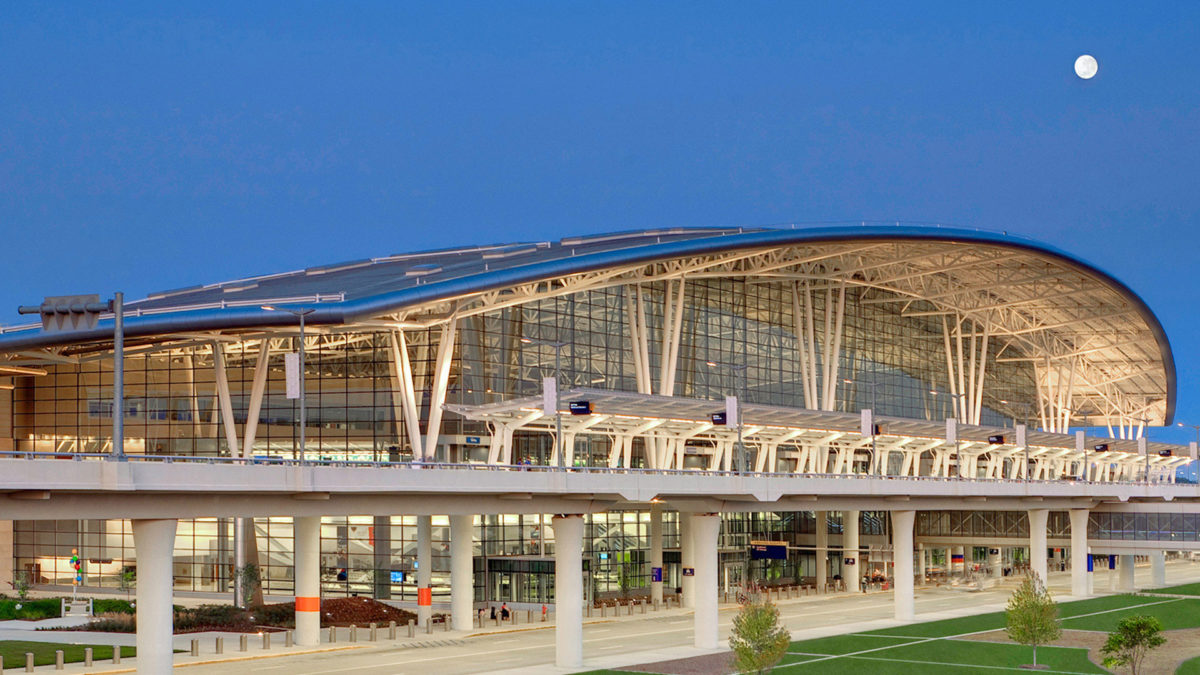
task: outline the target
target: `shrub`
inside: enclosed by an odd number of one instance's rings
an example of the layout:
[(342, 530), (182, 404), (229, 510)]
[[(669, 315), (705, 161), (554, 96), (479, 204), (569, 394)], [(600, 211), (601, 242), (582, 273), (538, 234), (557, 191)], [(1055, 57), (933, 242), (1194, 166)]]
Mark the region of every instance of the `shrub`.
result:
[(135, 614), (135, 609), (130, 601), (117, 599), (93, 599), (93, 613), (98, 616), (104, 614), (111, 614), (115, 613), (122, 614)]
[(37, 620), (49, 618), (58, 618), (61, 614), (61, 601), (56, 598), (44, 598), (40, 599), (8, 599), (0, 600), (0, 620)]
[(740, 612), (735, 618), (729, 644), (734, 652), (736, 669), (742, 673), (764, 673), (770, 671), (784, 656), (790, 642), (790, 633), (779, 624), (779, 612), (777, 607), (769, 602), (751, 602), (742, 605)]

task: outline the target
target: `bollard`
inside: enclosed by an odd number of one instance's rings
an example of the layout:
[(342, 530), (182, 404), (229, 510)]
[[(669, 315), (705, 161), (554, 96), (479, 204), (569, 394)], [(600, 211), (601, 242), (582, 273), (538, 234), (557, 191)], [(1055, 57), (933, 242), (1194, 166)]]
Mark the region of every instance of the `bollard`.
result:
[(355, 624), (351, 624), (349, 628), (350, 632), (350, 636), (349, 639), (351, 643), (357, 643), (357, 627)]
[(631, 600), (631, 602), (627, 604), (627, 616), (632, 616), (633, 614), (633, 610), (634, 604)]
[(408, 637), (413, 638), (415, 634), (415, 627), (413, 619), (409, 619), (408, 624)]
[(271, 645), (271, 632), (263, 632), (262, 637), (262, 648), (265, 650), (270, 649)]
[(449, 615), (443, 615), (443, 624), (444, 632), (449, 632), (451, 629), (451, 619)]
[(369, 624), (369, 641), (373, 642), (377, 642), (377, 624), (373, 622)]
[(293, 631), (285, 631), (285, 647), (289, 648), (293, 647), (294, 643)]
[(432, 633), (432, 626), (433, 622), (432, 617), (426, 621), (425, 626), (425, 631), (427, 635)]
[(659, 603), (657, 599), (654, 599), (653, 602), (652, 610), (657, 612), (659, 609)]
[(55, 650), (55, 670), (64, 670), (64, 654), (63, 650)]
[(199, 640), (193, 638), (190, 642), (190, 655), (194, 657), (199, 656)]
[(114, 646), (112, 654), (112, 662), (115, 666), (121, 664), (121, 657), (122, 647), (118, 646)]
[(217, 637), (215, 640), (215, 654), (223, 654), (223, 647), (224, 637)]
[[(84, 649), (84, 663), (85, 667), (93, 667), (93, 650), (90, 646)], [(4, 672), (3, 671), (3, 666), (2, 657), (0, 657), (0, 673)]]
[(601, 606), (601, 616), (602, 618), (606, 618), (607, 610), (607, 605), (602, 603)]
[(646, 613), (646, 602), (644, 599), (639, 602), (640, 608), (640, 613), (643, 615), (647, 614)]
[(337, 643), (337, 636), (336, 627), (330, 625), (329, 630), (329, 643)]
[(26, 661), (25, 672), (30, 673), (34, 672), (34, 654), (30, 652), (26, 652)]
[(248, 636), (245, 634), (241, 634), (239, 637), (239, 651), (244, 652), (248, 651)]
[(586, 616), (587, 618), (591, 618), (593, 613), (593, 607), (590, 603), (586, 609)]
[(533, 623), (533, 617), (532, 610), (526, 610), (527, 623)]
[(514, 627), (518, 624), (518, 610), (513, 610), (511, 613), (511, 622)]
[(393, 620), (389, 622), (388, 631), (388, 636), (389, 640), (395, 640), (397, 636), (396, 627), (396, 622)]

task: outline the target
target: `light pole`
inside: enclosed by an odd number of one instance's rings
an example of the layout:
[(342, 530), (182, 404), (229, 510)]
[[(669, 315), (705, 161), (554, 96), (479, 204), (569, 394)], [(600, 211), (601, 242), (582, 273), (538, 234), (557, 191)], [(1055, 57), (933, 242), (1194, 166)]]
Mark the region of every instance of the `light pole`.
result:
[(287, 313), (297, 317), (299, 321), (298, 376), (299, 382), (299, 463), (302, 465), (306, 463), (306, 427), (305, 352), (305, 317), (317, 310), (310, 308), (290, 308), (265, 305), (261, 308), (268, 311), (278, 311)]
[[(1025, 426), (1025, 430), (1026, 436), (1023, 448), (1024, 452), (1025, 466), (1024, 477), (1027, 483), (1030, 480), (1029, 475), (1030, 470), (1029, 463), (1029, 444), (1027, 436), (1029, 428), (1029, 420), (1032, 412), (1032, 408), (1030, 404), (1025, 402), (1014, 402), (1007, 400), (1001, 399), (999, 403), (1012, 406), (1020, 406), (1024, 413), (1023, 422)], [(1014, 427), (1016, 423), (1016, 419), (1014, 417)]]
[[(1183, 427), (1192, 427), (1196, 432), (1196, 443), (1198, 448), (1200, 448), (1200, 425), (1187, 424), (1180, 422), (1176, 425), (1182, 428)], [(1195, 469), (1196, 467), (1195, 463), (1193, 463), (1192, 468)], [(1198, 473), (1198, 477), (1200, 477), (1200, 473)]]
[(878, 382), (873, 380), (869, 382), (862, 382), (860, 383), (855, 380), (843, 378), (843, 383), (850, 384), (865, 384), (871, 387), (871, 409), (872, 413), (871, 418), (871, 455), (872, 459), (878, 466), (878, 472), (880, 476), (884, 474), (883, 462), (877, 457), (875, 416), (878, 412), (877, 405), (876, 391)]
[(64, 332), (80, 329), (76, 322), (94, 326), (101, 312), (112, 312), (114, 318), (113, 335), (113, 359), (114, 363), (112, 417), (112, 446), (110, 458), (119, 461), (125, 461), (124, 444), (124, 330), (123, 292), (115, 292), (112, 300), (101, 302), (98, 295), (47, 297), (40, 306), (18, 306), (18, 314), (41, 314), (45, 331)]
[(555, 351), (555, 372), (554, 376), (555, 386), (555, 422), (556, 428), (554, 454), (557, 459), (559, 467), (565, 469), (565, 459), (563, 450), (560, 379), (561, 365), (561, 349), (569, 343), (560, 341), (554, 342), (522, 337), (519, 342), (532, 345), (553, 347)]
[[(743, 473), (748, 473), (748, 458), (743, 439), (743, 400), (745, 385), (745, 380), (747, 376), (747, 364), (727, 364), (709, 360), (705, 364), (714, 368), (726, 368), (734, 373), (734, 388), (737, 401), (737, 421), (736, 419), (738, 453), (740, 468)], [(736, 375), (739, 371), (742, 375), (743, 381), (739, 388)]]
[[(940, 394), (944, 394), (958, 400), (958, 406), (962, 410), (954, 410), (954, 404), (952, 404), (952, 409), (954, 413), (953, 419), (958, 423), (960, 412), (965, 414), (965, 401), (961, 400), (965, 398), (965, 394), (940, 391), (936, 389), (930, 389), (930, 394), (935, 397)], [(957, 431), (955, 432), (955, 458), (956, 462), (960, 461), (960, 444)], [(959, 464), (958, 471), (961, 478), (963, 471), (963, 467)]]

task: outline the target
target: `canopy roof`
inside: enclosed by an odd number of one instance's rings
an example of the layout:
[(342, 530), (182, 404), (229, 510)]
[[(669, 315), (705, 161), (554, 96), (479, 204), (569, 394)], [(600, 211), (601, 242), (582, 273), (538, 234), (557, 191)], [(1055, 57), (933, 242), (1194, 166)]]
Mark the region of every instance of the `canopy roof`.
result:
[[(950, 314), (989, 326), (993, 338), (1006, 344), (1002, 359), (1029, 361), (1045, 369), (1048, 385), (1072, 390), (1071, 419), (1101, 424), (1112, 419), (1164, 425), (1172, 420), (1175, 402), (1175, 368), (1169, 342), (1157, 317), (1135, 293), (1114, 277), (1071, 255), (1027, 239), (978, 231), (938, 227), (869, 225), (770, 229), (671, 229), (568, 238), (560, 241), (480, 246), (381, 257), (162, 292), (126, 304), (126, 336), (145, 341), (191, 339), (211, 333), (252, 335), (292, 326), (295, 317), (261, 308), (264, 304), (312, 307), (307, 323), (330, 330), (421, 327), (534, 300), (610, 286), (670, 279), (731, 278), (822, 281), (874, 289), (878, 295), (870, 301), (899, 307), (904, 315)], [(38, 324), (0, 330), (0, 351), (9, 354), (9, 364), (45, 362), (72, 345), (91, 344), (101, 348), (111, 342), (112, 317), (102, 317), (96, 328), (67, 333), (44, 332)]]

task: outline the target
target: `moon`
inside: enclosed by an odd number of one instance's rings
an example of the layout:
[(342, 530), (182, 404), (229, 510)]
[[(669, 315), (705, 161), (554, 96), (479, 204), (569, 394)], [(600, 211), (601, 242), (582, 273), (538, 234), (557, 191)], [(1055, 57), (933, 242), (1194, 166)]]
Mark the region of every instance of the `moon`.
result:
[(1094, 78), (1098, 71), (1098, 63), (1094, 56), (1085, 54), (1078, 57), (1074, 64), (1074, 68), (1075, 72), (1079, 78), (1086, 80)]

